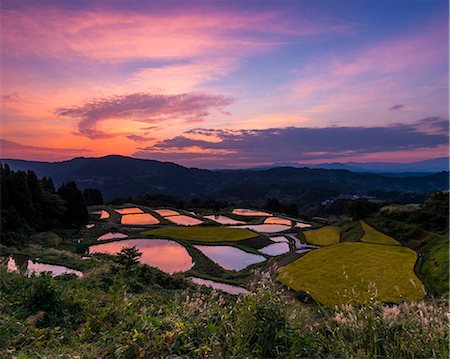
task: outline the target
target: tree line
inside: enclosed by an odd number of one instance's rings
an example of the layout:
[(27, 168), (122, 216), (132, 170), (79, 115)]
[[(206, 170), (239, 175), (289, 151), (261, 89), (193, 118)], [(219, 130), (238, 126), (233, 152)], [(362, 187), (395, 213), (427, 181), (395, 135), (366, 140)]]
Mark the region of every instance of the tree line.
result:
[(12, 171), (7, 164), (0, 167), (1, 175), (1, 226), (0, 230), (1, 236), (1, 243), (5, 245), (19, 245), (25, 241), (28, 236), (36, 232), (48, 230), (55, 228), (78, 228), (88, 222), (89, 216), (87, 209), (87, 205), (104, 203), (100, 191), (96, 189), (86, 189), (82, 193), (74, 182), (63, 183), (57, 190), (51, 178), (47, 177), (39, 179), (33, 171)]

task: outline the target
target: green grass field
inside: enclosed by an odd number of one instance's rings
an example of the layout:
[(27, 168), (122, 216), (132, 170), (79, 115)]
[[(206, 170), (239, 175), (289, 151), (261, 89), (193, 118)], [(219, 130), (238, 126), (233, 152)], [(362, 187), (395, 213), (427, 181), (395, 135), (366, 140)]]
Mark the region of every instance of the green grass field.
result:
[(340, 239), (340, 228), (335, 226), (326, 226), (319, 229), (304, 232), (305, 237), (307, 242), (314, 245), (325, 246), (334, 244), (339, 243)]
[(214, 242), (237, 241), (253, 238), (259, 235), (247, 229), (237, 228), (232, 228), (215, 226), (213, 227), (180, 227), (160, 228), (147, 231), (140, 233), (143, 235), (150, 235), (183, 240), (192, 240), (206, 242)]
[(448, 296), (449, 286), (449, 254), (448, 250), (449, 246), (449, 238), (448, 233), (442, 234), (438, 234), (430, 233), (423, 246), (422, 247), (422, 251), (424, 254), (424, 259), (421, 267), (419, 271), (419, 275), (428, 286), (432, 294), (437, 295), (443, 295)]
[(310, 293), (316, 301), (326, 305), (333, 305), (354, 302), (360, 303), (369, 299), (369, 284), (373, 283), (377, 291), (377, 298), (384, 302), (399, 302), (405, 300), (418, 300), (424, 297), (424, 290), (421, 282), (414, 273), (414, 267), (417, 256), (415, 252), (403, 246), (381, 246), (372, 244), (347, 242), (315, 250), (295, 261), (285, 266), (280, 268), (278, 277), (279, 281), (297, 291), (305, 291)]
[(365, 233), (361, 239), (362, 242), (378, 244), (395, 245), (401, 245), (398, 241), (391, 237), (377, 230), (369, 225), (363, 221), (361, 221), (361, 225)]

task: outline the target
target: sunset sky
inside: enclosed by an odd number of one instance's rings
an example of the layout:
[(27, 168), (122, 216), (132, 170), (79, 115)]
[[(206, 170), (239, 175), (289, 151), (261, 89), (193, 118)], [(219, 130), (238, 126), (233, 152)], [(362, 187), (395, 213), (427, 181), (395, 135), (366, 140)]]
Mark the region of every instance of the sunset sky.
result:
[(345, 161), (368, 161), (410, 162), (448, 155), (448, 1), (335, 1), (236, 1), (232, 2), (180, 1), (3, 1), (1, 7), (1, 90), (2, 94), (1, 157), (51, 161), (83, 156), (94, 157), (113, 154), (176, 162), (184, 165), (208, 168), (237, 168), (285, 162), (311, 163)]

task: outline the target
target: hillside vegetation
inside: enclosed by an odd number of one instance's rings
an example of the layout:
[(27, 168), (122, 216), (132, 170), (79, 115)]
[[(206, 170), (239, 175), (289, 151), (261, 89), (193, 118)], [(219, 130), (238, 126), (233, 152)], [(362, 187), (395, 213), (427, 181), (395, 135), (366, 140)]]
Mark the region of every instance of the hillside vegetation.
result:
[(259, 276), (251, 294), (235, 297), (200, 288), (185, 289), (187, 284), (173, 282), (162, 274), (157, 284), (153, 271), (143, 273), (137, 268), (128, 271), (101, 266), (89, 272), (85, 279), (79, 280), (70, 277), (57, 279), (46, 276), (28, 278), (20, 274), (0, 272), (2, 290), (0, 308), (3, 317), (0, 326), (0, 356), (5, 357), (46, 357), (165, 358), (169, 357), (210, 358), (349, 358), (372, 357), (413, 358), (441, 358), (447, 355), (447, 332), (446, 303), (437, 301), (385, 306), (374, 300), (364, 306), (345, 306), (332, 309), (304, 306), (288, 297), (270, 281), (269, 276)]

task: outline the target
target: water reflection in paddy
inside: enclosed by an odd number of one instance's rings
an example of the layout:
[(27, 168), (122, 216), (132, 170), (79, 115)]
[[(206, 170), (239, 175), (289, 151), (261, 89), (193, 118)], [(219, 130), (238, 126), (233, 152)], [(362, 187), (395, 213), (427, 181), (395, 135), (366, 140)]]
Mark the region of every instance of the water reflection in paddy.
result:
[(282, 236), (275, 236), (268, 238), (272, 241), (277, 242), (284, 242), (289, 243), (289, 241), (286, 237)]
[(264, 262), (266, 258), (260, 255), (255, 254), (246, 252), (240, 249), (230, 246), (199, 245), (193, 246), (201, 251), (205, 255), (220, 266), (228, 270), (235, 270), (239, 271), (253, 264)]
[(115, 254), (126, 247), (135, 247), (143, 254), (140, 258), (140, 262), (157, 268), (164, 272), (171, 274), (178, 272), (185, 272), (193, 267), (193, 261), (186, 249), (181, 245), (174, 241), (163, 239), (130, 239), (94, 245), (89, 247), (89, 253)]
[(195, 218), (184, 215), (177, 215), (175, 216), (170, 216), (166, 218), (168, 220), (178, 225), (187, 226), (191, 226), (198, 225), (203, 223), (204, 222), (200, 220)]
[(295, 226), (295, 227), (300, 228), (310, 228), (311, 226), (311, 224), (301, 223), (303, 222), (297, 222)]
[(277, 243), (271, 244), (259, 250), (262, 253), (272, 256), (277, 256), (289, 252), (289, 244), (284, 242), (279, 242)]
[(225, 292), (231, 294), (235, 295), (248, 293), (248, 290), (242, 287), (237, 286), (223, 283), (210, 280), (208, 280), (196, 277), (188, 277), (189, 280), (196, 284), (208, 286)]
[(210, 215), (204, 217), (208, 219), (224, 225), (232, 225), (245, 224), (245, 222), (233, 219), (229, 217), (221, 215)]
[(152, 215), (148, 213), (143, 213), (139, 214), (131, 214), (123, 215), (121, 218), (121, 222), (122, 224), (131, 225), (140, 225), (155, 224), (159, 224), (160, 222), (159, 220)]
[(59, 276), (65, 274), (73, 274), (79, 277), (83, 277), (83, 273), (80, 271), (74, 270), (63, 266), (34, 262), (30, 259), (22, 260), (18, 259), (17, 261), (12, 256), (8, 258), (7, 266), (7, 270), (11, 272), (19, 271), (19, 268), (26, 270), (28, 276), (31, 276), (33, 274), (40, 274), (45, 272), (49, 272), (53, 277)]
[(176, 211), (168, 209), (159, 209), (154, 211), (163, 217), (171, 216), (175, 216), (180, 215), (180, 213)]
[(284, 225), (291, 226), (291, 220), (283, 218), (277, 217), (270, 217), (265, 219), (264, 224), (279, 224)]
[(98, 241), (105, 240), (113, 239), (126, 238), (129, 236), (127, 235), (122, 233), (116, 232), (109, 232), (97, 238)]
[(290, 226), (273, 224), (260, 224), (256, 225), (248, 225), (232, 226), (232, 228), (244, 228), (263, 233), (274, 233), (281, 232), (287, 230), (291, 228)]
[(109, 212), (104, 210), (99, 210), (101, 211), (94, 211), (89, 214), (96, 215), (100, 215), (100, 218), (98, 219), (106, 219), (110, 217), (110, 216)]
[(244, 216), (272, 216), (272, 214), (265, 212), (247, 209), (235, 209), (231, 212), (234, 214)]
[(140, 208), (132, 207), (134, 208), (127, 208), (119, 209), (115, 209), (116, 212), (123, 215), (129, 214), (133, 214), (144, 213)]

